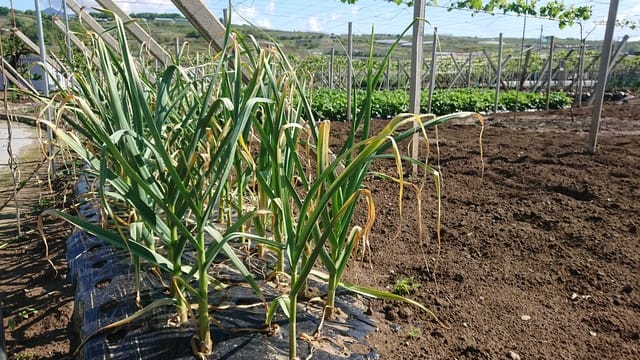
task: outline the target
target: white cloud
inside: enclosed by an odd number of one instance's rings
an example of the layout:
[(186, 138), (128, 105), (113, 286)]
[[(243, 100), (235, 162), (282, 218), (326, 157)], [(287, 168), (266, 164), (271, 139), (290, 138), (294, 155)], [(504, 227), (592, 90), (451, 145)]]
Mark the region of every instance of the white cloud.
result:
[(266, 7), (266, 9), (265, 9), (268, 14), (274, 14), (275, 12), (275, 1), (273, 0), (271, 0)]
[[(126, 14), (143, 12), (166, 13), (179, 13), (179, 10), (170, 2), (155, 3), (151, 9), (148, 3), (138, 3), (134, 1), (125, 1), (117, 0), (113, 2)], [(85, 8), (86, 11), (91, 12), (95, 8), (100, 9), (104, 7), (93, 0), (80, 0), (76, 1), (80, 6)], [(49, 2), (55, 7), (61, 7), (62, 1), (46, 1), (48, 6)], [(42, 0), (39, 2), (44, 5), (45, 1)], [(72, 12), (69, 8), (68, 11)]]
[(260, 28), (271, 29), (273, 28), (273, 26), (271, 22), (268, 18), (265, 17), (265, 18), (258, 19), (255, 23), (256, 26)]
[(233, 23), (242, 24), (246, 24), (250, 22), (255, 22), (257, 14), (255, 7), (249, 6), (238, 6), (233, 8), (234, 14), (231, 16)]
[(307, 22), (307, 24), (309, 28), (310, 31), (315, 32), (320, 32), (322, 31), (322, 27), (320, 21), (315, 17), (310, 17)]
[(338, 13), (337, 13), (334, 12), (329, 15), (331, 21), (336, 21), (340, 19), (341, 17), (342, 16)]
[(357, 15), (359, 12), (361, 8), (357, 6), (353, 5), (351, 7), (351, 14), (353, 15)]
[(234, 8), (235, 13), (232, 17), (233, 23), (240, 24), (246, 24), (250, 23), (259, 27), (263, 28), (272, 29), (273, 27), (272, 21), (266, 16), (258, 11), (255, 7), (251, 6), (239, 6)]

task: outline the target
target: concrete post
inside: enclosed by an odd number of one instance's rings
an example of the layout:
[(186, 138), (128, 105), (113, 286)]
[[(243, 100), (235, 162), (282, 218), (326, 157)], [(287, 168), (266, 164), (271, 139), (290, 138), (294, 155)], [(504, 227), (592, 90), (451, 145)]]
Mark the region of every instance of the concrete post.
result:
[(71, 67), (73, 67), (73, 54), (71, 48), (71, 41), (70, 36), (72, 35), (69, 28), (69, 23), (67, 11), (67, 7), (65, 1), (62, 1), (62, 7), (64, 20), (65, 30), (65, 36), (67, 51), (67, 55), (68, 59), (67, 59)]
[(608, 18), (605, 33), (603, 48), (601, 55), (598, 84), (602, 85), (597, 87), (595, 95), (595, 102), (592, 114), (592, 120), (587, 147), (588, 152), (592, 154), (595, 153), (599, 128), (605, 88), (608, 75), (609, 62), (611, 53), (611, 47), (616, 19), (619, 2), (618, 0), (611, 0), (609, 6)]
[(581, 39), (580, 46), (580, 53), (578, 69), (578, 80), (577, 103), (578, 107), (582, 107), (583, 86), (584, 82), (584, 66), (585, 44), (585, 39)]
[[(423, 44), (424, 32), (425, 4), (425, 0), (416, 0), (414, 3), (414, 18), (412, 42), (411, 61), (410, 89), (409, 110), (410, 113), (419, 114), (420, 112), (421, 82), (422, 78), (421, 74), (423, 61)], [(415, 133), (412, 138), (412, 153), (411, 155), (414, 159), (418, 157), (419, 144), (420, 138), (418, 133)], [(417, 176), (417, 164), (412, 164), (412, 173)]]
[(497, 61), (498, 65), (496, 77), (494, 104), (493, 112), (495, 117), (497, 113), (498, 107), (500, 88), (501, 81), (502, 63), (503, 38), (503, 33), (500, 33), (499, 36), (498, 57)]
[(548, 64), (549, 64), (548, 69), (547, 83), (546, 90), (546, 107), (545, 107), (547, 111), (549, 110), (549, 106), (550, 96), (552, 77), (553, 71), (552, 62), (553, 64), (554, 41), (554, 36), (550, 36), (550, 46)]
[[(12, 29), (13, 34), (26, 45), (36, 54), (41, 55), (41, 48), (32, 41), (23, 33), (17, 29)], [(61, 61), (56, 57), (52, 53), (50, 57), (45, 57), (49, 65), (53, 66), (53, 68), (62, 73), (66, 73), (67, 72)]]
[(432, 106), (433, 92), (434, 92), (437, 73), (437, 42), (438, 38), (437, 31), (437, 27), (434, 27), (433, 39), (432, 46), (431, 65), (430, 69), (429, 90), (427, 110), (428, 113), (432, 113)]
[(81, 6), (73, 0), (65, 0), (67, 6), (73, 11), (77, 14), (79, 20), (85, 25), (100, 36), (104, 41), (106, 45), (119, 54), (120, 54), (120, 50), (118, 42), (94, 19), (84, 9), (85, 7)]
[(222, 50), (224, 38), (226, 30), (224, 25), (220, 23), (218, 19), (207, 7), (202, 0), (171, 0), (172, 2), (183, 14), (199, 32), (204, 37), (207, 42), (211, 43), (216, 51), (220, 51)]
[(124, 22), (127, 29), (141, 44), (145, 44), (149, 49), (152, 55), (165, 65), (169, 65), (171, 62), (171, 58), (168, 52), (154, 40), (152, 36), (148, 34), (145, 30), (116, 4), (111, 0), (95, 0), (103, 7), (111, 11), (116, 15)]

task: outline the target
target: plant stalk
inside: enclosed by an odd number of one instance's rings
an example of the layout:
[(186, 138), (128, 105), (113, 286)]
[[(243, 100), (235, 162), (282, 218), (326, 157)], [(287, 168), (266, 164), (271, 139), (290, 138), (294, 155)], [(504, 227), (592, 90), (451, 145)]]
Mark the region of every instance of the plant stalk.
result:
[(206, 261), (206, 255), (204, 239), (204, 233), (200, 233), (198, 241), (199, 245), (197, 259), (199, 279), (198, 300), (198, 317), (200, 344), (200, 350), (202, 354), (207, 355), (211, 354), (213, 350), (213, 344), (210, 332), (210, 325), (208, 307), (208, 286), (209, 282), (207, 273), (207, 269), (205, 265)]
[(337, 273), (333, 273), (335, 274), (330, 274), (328, 285), (328, 289), (327, 296), (325, 304), (325, 319), (332, 319), (334, 315), (335, 311), (335, 299), (336, 291), (338, 283), (338, 278)]
[(297, 321), (297, 302), (298, 292), (292, 292), (289, 296), (289, 345), (289, 352), (290, 350), (289, 359), (292, 360), (297, 360), (297, 331), (296, 327)]

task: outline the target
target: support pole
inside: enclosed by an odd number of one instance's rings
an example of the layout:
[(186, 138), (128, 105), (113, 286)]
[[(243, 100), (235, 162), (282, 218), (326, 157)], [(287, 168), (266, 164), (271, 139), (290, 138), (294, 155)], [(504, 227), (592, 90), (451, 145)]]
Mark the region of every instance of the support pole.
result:
[(67, 51), (67, 55), (68, 59), (67, 59), (72, 69), (73, 67), (73, 56), (71, 48), (71, 34), (69, 26), (69, 22), (67, 10), (67, 6), (65, 1), (62, 1), (62, 7), (64, 20), (65, 30), (65, 36)]
[(467, 87), (470, 88), (471, 88), (471, 84), (472, 68), (472, 53), (470, 52), (468, 56), (468, 64), (467, 83)]
[(163, 65), (167, 65), (171, 64), (171, 58), (168, 52), (154, 40), (155, 39), (143, 29), (138, 22), (133, 19), (126, 13), (112, 0), (96, 0), (101, 6), (111, 11), (121, 19), (129, 32), (142, 44), (146, 45), (149, 49), (152, 55), (163, 63)]
[(16, 86), (23, 91), (32, 93), (37, 96), (38, 92), (29, 81), (28, 81), (15, 69), (5, 60), (5, 58), (0, 56), (1, 69), (4, 70), (2, 74), (8, 82), (12, 83)]
[(547, 112), (549, 109), (550, 95), (552, 78), (553, 70), (553, 65), (552, 67), (553, 62), (554, 42), (554, 36), (551, 36), (550, 39), (549, 62), (548, 60), (548, 73), (546, 91), (546, 104), (545, 108)]
[(584, 82), (584, 67), (585, 45), (585, 39), (581, 39), (580, 46), (579, 60), (578, 69), (578, 78), (577, 103), (577, 107), (582, 107), (583, 86)]
[(519, 84), (517, 89), (521, 92), (523, 88), (525, 83), (529, 77), (528, 71), (528, 67), (531, 55), (531, 48), (530, 48), (526, 50), (526, 52), (525, 57)]
[[(497, 74), (498, 70), (497, 66), (494, 64), (489, 55), (486, 51), (487, 50), (483, 49), (483, 54), (484, 54), (488, 64), (489, 64), (492, 71), (496, 74)], [(505, 88), (507, 88), (506, 82), (505, 84), (503, 80), (499, 84)], [(491, 78), (488, 76), (487, 75), (486, 79), (489, 83), (490, 86), (490, 84)]]
[(335, 52), (335, 48), (333, 47), (332, 46), (331, 50), (329, 62), (329, 89), (333, 89), (334, 85), (334, 64)]
[(170, 0), (182, 13), (198, 31), (204, 38), (207, 42), (211, 44), (216, 51), (220, 51), (222, 50), (224, 38), (226, 30), (224, 25), (220, 23), (219, 19), (215, 17), (207, 7), (202, 0)]
[[(41, 60), (41, 65), (43, 72), (43, 80), (44, 84), (43, 95), (48, 98), (49, 96), (49, 78), (47, 66), (47, 60), (42, 21), (42, 15), (40, 11), (39, 0), (35, 0), (35, 8), (39, 42), (39, 49)], [(53, 142), (53, 133), (51, 127), (47, 127), (48, 140), (49, 142), (48, 153), (50, 161), (49, 173), (52, 178), (55, 174), (54, 149)], [(46, 113), (47, 119), (49, 122), (53, 118), (51, 111), (51, 107), (49, 106)]]
[[(414, 18), (412, 42), (410, 78), (410, 86), (409, 113), (420, 114), (421, 81), (422, 77), (421, 75), (423, 60), (423, 44), (424, 32), (425, 4), (425, 0), (416, 0), (414, 3)], [(412, 138), (412, 158), (416, 159), (418, 157), (419, 143), (419, 134), (415, 133)], [(412, 164), (412, 173), (417, 176), (417, 164)]]
[[(609, 56), (609, 64), (607, 68), (607, 78), (608, 80), (608, 75), (612, 72), (613, 68), (619, 63), (616, 61), (621, 51), (624, 47), (629, 37), (628, 35), (625, 35), (620, 42), (617, 48), (613, 52), (613, 54)], [(588, 105), (592, 105), (596, 97), (591, 97), (588, 102)], [(598, 88), (601, 85), (599, 80), (596, 84), (596, 88), (594, 92), (597, 92)], [(604, 84), (606, 85), (606, 80)]]
[(497, 62), (498, 64), (496, 78), (494, 104), (493, 112), (495, 117), (497, 113), (498, 107), (500, 88), (501, 81), (502, 63), (503, 38), (503, 33), (500, 33), (499, 35), (498, 58)]
[(76, 13), (78, 18), (83, 24), (87, 26), (102, 38), (106, 45), (119, 54), (120, 54), (120, 49), (118, 41), (109, 34), (96, 20), (91, 17), (89, 13), (85, 11), (85, 7), (80, 5), (73, 0), (65, 0), (66, 4), (70, 9)]
[(386, 76), (386, 81), (385, 86), (386, 90), (390, 90), (390, 61), (391, 60), (387, 61), (385, 74)]
[(352, 60), (353, 39), (352, 28), (352, 22), (348, 22), (348, 27), (347, 53), (348, 64), (347, 65), (346, 86), (347, 94), (346, 92), (347, 100), (347, 107), (346, 111), (347, 121), (352, 121), (351, 106), (352, 84), (352, 70), (353, 72), (352, 65), (353, 67)]
[[(455, 64), (458, 70), (457, 74), (456, 75), (450, 83), (448, 87), (448, 89), (454, 88), (453, 87), (461, 76), (466, 72), (464, 68), (466, 67), (469, 60), (468, 58), (462, 65), (458, 65), (454, 59), (454, 64)], [(453, 54), (452, 56), (451, 54), (452, 58), (453, 60)]]
[[(40, 46), (34, 43), (23, 33), (19, 29), (12, 29), (12, 33), (36, 54), (41, 55), (41, 50)], [(48, 65), (52, 66), (54, 69), (61, 73), (67, 73), (66, 69), (61, 61), (53, 54), (49, 57), (44, 57), (48, 60)]]
[(431, 65), (430, 70), (429, 90), (428, 101), (427, 112), (432, 114), (432, 106), (433, 92), (434, 92), (437, 73), (437, 42), (438, 38), (437, 31), (437, 27), (434, 28), (432, 47)]
[(402, 74), (401, 66), (401, 62), (398, 58), (397, 63), (397, 75), (396, 90), (399, 90), (401, 87), (401, 72)]
[(592, 120), (587, 147), (587, 151), (592, 154), (595, 153), (597, 145), (597, 137), (599, 129), (604, 93), (608, 76), (608, 70), (611, 51), (611, 47), (616, 19), (619, 2), (618, 0), (611, 0), (609, 6), (609, 11), (604, 40), (600, 63), (598, 84), (602, 85), (596, 87), (595, 102), (592, 114)]

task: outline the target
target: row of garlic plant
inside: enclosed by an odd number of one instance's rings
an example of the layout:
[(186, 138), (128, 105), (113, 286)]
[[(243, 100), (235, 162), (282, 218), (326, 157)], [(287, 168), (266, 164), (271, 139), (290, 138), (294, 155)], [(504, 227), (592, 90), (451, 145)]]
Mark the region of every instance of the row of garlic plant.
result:
[[(140, 260), (163, 271), (170, 280), (170, 296), (180, 321), (188, 322), (192, 302), (196, 302), (198, 327), (195, 354), (202, 358), (214, 351), (210, 331), (209, 297), (210, 284), (216, 289), (226, 286), (208, 274), (214, 260), (221, 253), (230, 260), (266, 305), (260, 286), (231, 245), (236, 239), (251, 240), (277, 254), (276, 272), (288, 283), (289, 290), (272, 300), (266, 311), (267, 326), (279, 307), (289, 318), (289, 358), (296, 359), (296, 318), (298, 298), (319, 259), (326, 271), (328, 290), (326, 302), (327, 317), (332, 315), (336, 289), (340, 286), (372, 296), (403, 300), (395, 295), (340, 282), (346, 265), (360, 241), (365, 241), (373, 223), (375, 210), (371, 194), (363, 185), (370, 163), (377, 158), (394, 157), (399, 169), (397, 182), (402, 185), (401, 157), (396, 149), (391, 156), (384, 153), (398, 141), (455, 116), (434, 119), (407, 115), (396, 118), (379, 134), (369, 134), (371, 100), (360, 112), (353, 123), (349, 139), (335, 155), (329, 149), (329, 122), (315, 123), (304, 85), (297, 80), (294, 70), (278, 47), (263, 50), (255, 41), (226, 36), (225, 49), (213, 59), (212, 71), (205, 77), (194, 81), (177, 66), (169, 66), (152, 81), (138, 71), (135, 57), (129, 52), (122, 22), (115, 20), (121, 56), (107, 48), (98, 36), (93, 35), (94, 55), (101, 61), (96, 69), (87, 58), (88, 71), (76, 74), (77, 87), (58, 93), (59, 112), (65, 123), (43, 122), (54, 130), (57, 139), (79, 155), (100, 179), (98, 198), (108, 220), (105, 225), (93, 224), (61, 211), (56, 214), (88, 232), (130, 252), (137, 270)], [(364, 225), (351, 223), (361, 198), (365, 199), (368, 218)], [(369, 65), (369, 77), (380, 77), (380, 72)], [(195, 250), (195, 260), (187, 261), (184, 254)], [(403, 132), (397, 130), (404, 125), (420, 123)], [(225, 226), (216, 223), (216, 219), (224, 219)], [(360, 140), (354, 135), (362, 131)]]
[[(216, 69), (207, 81), (194, 83), (176, 66), (168, 66), (154, 85), (138, 73), (134, 56), (129, 52), (122, 23), (117, 21), (121, 56), (107, 48), (99, 37), (94, 37), (94, 47), (101, 67), (75, 75), (79, 86), (59, 95), (62, 100), (60, 114), (67, 114), (66, 123), (74, 132), (47, 122), (55, 131), (56, 137), (77, 153), (101, 179), (99, 199), (112, 226), (102, 227), (63, 213), (59, 215), (89, 232), (131, 252), (133, 259), (141, 258), (170, 274), (171, 293), (180, 321), (187, 322), (191, 299), (196, 300), (199, 344), (197, 351), (201, 356), (212, 352), (213, 346), (210, 334), (208, 300), (210, 277), (207, 271), (220, 251), (230, 259), (260, 296), (260, 288), (228, 242), (235, 238), (254, 238), (254, 234), (240, 233), (241, 227), (256, 211), (247, 213), (222, 231), (212, 223), (211, 219), (223, 196), (234, 185), (230, 179), (234, 163), (240, 161), (237, 154), (241, 138), (251, 126), (257, 104), (265, 100), (256, 96), (256, 79), (251, 83), (242, 83), (242, 67), (238, 56), (232, 59), (238, 71), (228, 72), (224, 67), (229, 59), (221, 55)], [(184, 256), (189, 247), (195, 251), (195, 264), (183, 264)]]

